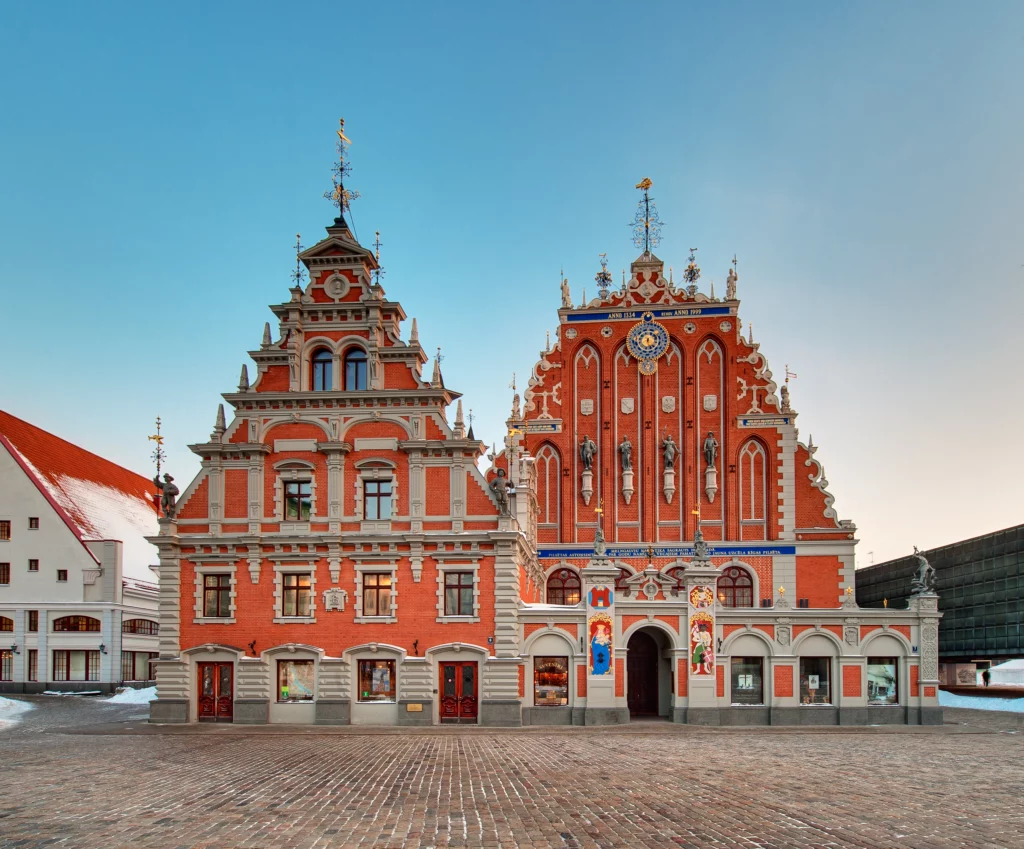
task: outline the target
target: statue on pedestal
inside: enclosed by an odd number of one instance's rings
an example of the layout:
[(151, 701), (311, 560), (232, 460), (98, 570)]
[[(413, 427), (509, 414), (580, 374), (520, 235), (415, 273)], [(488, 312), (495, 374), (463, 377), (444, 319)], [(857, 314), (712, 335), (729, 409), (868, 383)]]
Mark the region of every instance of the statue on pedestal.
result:
[(715, 461), (717, 457), (717, 452), (719, 445), (718, 441), (714, 437), (713, 432), (709, 431), (703, 445), (703, 452), (706, 463), (710, 467), (715, 466)]
[(164, 474), (162, 482), (158, 476), (153, 479), (154, 484), (161, 493), (161, 499), (160, 503), (163, 516), (168, 519), (174, 519), (176, 510), (176, 499), (180, 492), (178, 488), (173, 482), (174, 478), (169, 474)]
[(510, 515), (510, 491), (514, 491), (514, 484), (507, 479), (507, 474), (503, 468), (498, 468), (496, 472), (496, 476), (491, 482), (489, 486), (498, 503), (500, 515), (505, 516)]
[(632, 454), (633, 446), (627, 435), (623, 437), (622, 441), (618, 448), (621, 457), (622, 471), (632, 471)]
[(584, 471), (591, 471), (597, 448), (596, 443), (585, 434), (579, 448), (579, 455), (583, 465)]
[(664, 469), (667, 471), (674, 470), (674, 464), (678, 453), (678, 449), (671, 435), (667, 434), (663, 440), (662, 447), (664, 454)]
[(914, 545), (914, 556), (917, 560), (919, 565), (918, 571), (912, 581), (911, 588), (911, 595), (917, 595), (927, 593), (934, 593), (934, 588), (935, 570), (924, 556), (919, 552), (918, 548)]

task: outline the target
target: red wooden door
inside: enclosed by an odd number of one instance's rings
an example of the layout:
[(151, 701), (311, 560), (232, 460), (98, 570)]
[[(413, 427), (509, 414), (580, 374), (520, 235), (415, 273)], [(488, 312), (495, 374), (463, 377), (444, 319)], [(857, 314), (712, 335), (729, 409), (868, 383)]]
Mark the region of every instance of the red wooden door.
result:
[(627, 703), (631, 715), (658, 715), (658, 669), (659, 651), (657, 643), (649, 634), (641, 631), (633, 635), (628, 644), (627, 661)]
[(198, 720), (203, 721), (218, 721), (231, 722), (233, 718), (233, 663), (198, 663), (199, 688), (198, 709)]
[(465, 723), (476, 723), (478, 714), (477, 679), (477, 662), (447, 662), (440, 665), (441, 682), (440, 721), (444, 723), (460, 722)]

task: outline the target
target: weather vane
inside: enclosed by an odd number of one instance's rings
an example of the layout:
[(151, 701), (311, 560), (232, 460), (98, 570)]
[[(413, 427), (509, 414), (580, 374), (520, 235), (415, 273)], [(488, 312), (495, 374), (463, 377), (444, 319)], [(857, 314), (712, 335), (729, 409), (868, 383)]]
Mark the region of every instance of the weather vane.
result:
[[(156, 433), (147, 437), (147, 439), (156, 443), (156, 446), (151, 456), (156, 465), (156, 479), (159, 480), (161, 471), (162, 463), (167, 457), (162, 447), (165, 438), (161, 435), (161, 418), (158, 416), (155, 421), (156, 425)], [(158, 505), (161, 497), (161, 496), (159, 492), (153, 496)]]
[(599, 253), (601, 269), (596, 275), (595, 279), (598, 285), (598, 294), (603, 299), (608, 297), (612, 279), (610, 272), (608, 272), (607, 267), (608, 262), (606, 253)]
[(697, 289), (697, 281), (700, 277), (701, 272), (695, 261), (695, 254), (698, 248), (692, 246), (688, 258), (689, 262), (684, 272), (683, 276), (687, 284), (687, 290), (691, 297), (695, 296)]
[(377, 266), (374, 270), (375, 286), (380, 287), (380, 276), (385, 273), (380, 266), (380, 248), (382, 243), (380, 241), (380, 234), (379, 230), (375, 232), (375, 240), (374, 244), (375, 250), (375, 258), (377, 262)]
[(324, 198), (329, 200), (338, 210), (338, 221), (344, 223), (344, 212), (350, 210), (351, 201), (360, 196), (358, 191), (350, 190), (344, 187), (344, 179), (351, 174), (351, 164), (347, 161), (348, 149), (351, 142), (344, 133), (344, 121), (342, 117), (339, 121), (340, 126), (337, 132), (338, 139), (336, 146), (338, 160), (332, 169), (332, 189), (324, 193)]
[(790, 378), (797, 378), (798, 376), (797, 374), (790, 371), (787, 363), (785, 366), (785, 383), (788, 385)]
[(300, 234), (297, 233), (295, 245), (296, 259), (296, 267), (294, 272), (292, 272), (291, 277), (296, 287), (301, 287), (305, 279), (305, 271), (302, 265), (301, 260), (299, 255), (303, 248), (300, 242)]
[(639, 204), (633, 223), (633, 241), (635, 246), (642, 249), (646, 255), (660, 243), (662, 222), (659, 218), (654, 201), (649, 195), (649, 191), (653, 184), (649, 178), (646, 177), (634, 187), (643, 191), (643, 197)]

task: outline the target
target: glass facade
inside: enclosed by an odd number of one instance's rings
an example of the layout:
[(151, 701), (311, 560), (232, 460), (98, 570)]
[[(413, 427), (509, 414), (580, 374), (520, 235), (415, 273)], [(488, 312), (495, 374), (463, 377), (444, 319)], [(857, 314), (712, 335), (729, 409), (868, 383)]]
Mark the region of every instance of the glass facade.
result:
[[(936, 571), (935, 584), (943, 617), (940, 621), (940, 659), (947, 660), (1004, 659), (1024, 656), (1024, 635), (1021, 630), (1024, 619), (1024, 524), (1002, 531), (922, 552)], [(881, 607), (886, 599), (890, 607), (905, 608), (911, 591), (911, 582), (917, 571), (917, 563), (912, 555), (857, 571), (856, 597), (859, 604), (866, 607)]]

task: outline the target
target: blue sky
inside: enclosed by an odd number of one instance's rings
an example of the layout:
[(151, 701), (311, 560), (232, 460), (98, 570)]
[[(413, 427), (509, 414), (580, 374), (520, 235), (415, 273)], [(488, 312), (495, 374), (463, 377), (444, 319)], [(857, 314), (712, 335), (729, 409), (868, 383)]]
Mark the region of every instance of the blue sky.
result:
[(861, 565), (1021, 522), (1024, 463), (1017, 439), (1024, 410), (1017, 367), (1024, 284), (1024, 3), (521, 3), (511, 4), (6, 4), (0, 7), (0, 278), (2, 310), (0, 407), (131, 468), (147, 472), (153, 417), (163, 416), (172, 472), (184, 482), (199, 466), (186, 444), (207, 439), (221, 392), (233, 390), (246, 351), (258, 346), (269, 303), (286, 300), (296, 231), (313, 245), (332, 216), (325, 200), (337, 116), (344, 115), (353, 146), (354, 224), (364, 244), (380, 229), (387, 292), (418, 318), (423, 345), (443, 348), (445, 382), (464, 393), (482, 439), (500, 441), (513, 371), (526, 375), (556, 320), (561, 266), (578, 300), (606, 251), (616, 280), (635, 255), (629, 232), (640, 178), (650, 176), (665, 228), (657, 254), (679, 270), (695, 245), (705, 280), (722, 288), (732, 254), (739, 256), (741, 310), (778, 378), (787, 362), (799, 376), (791, 386), (802, 440), (813, 434), (841, 515), (859, 523)]

